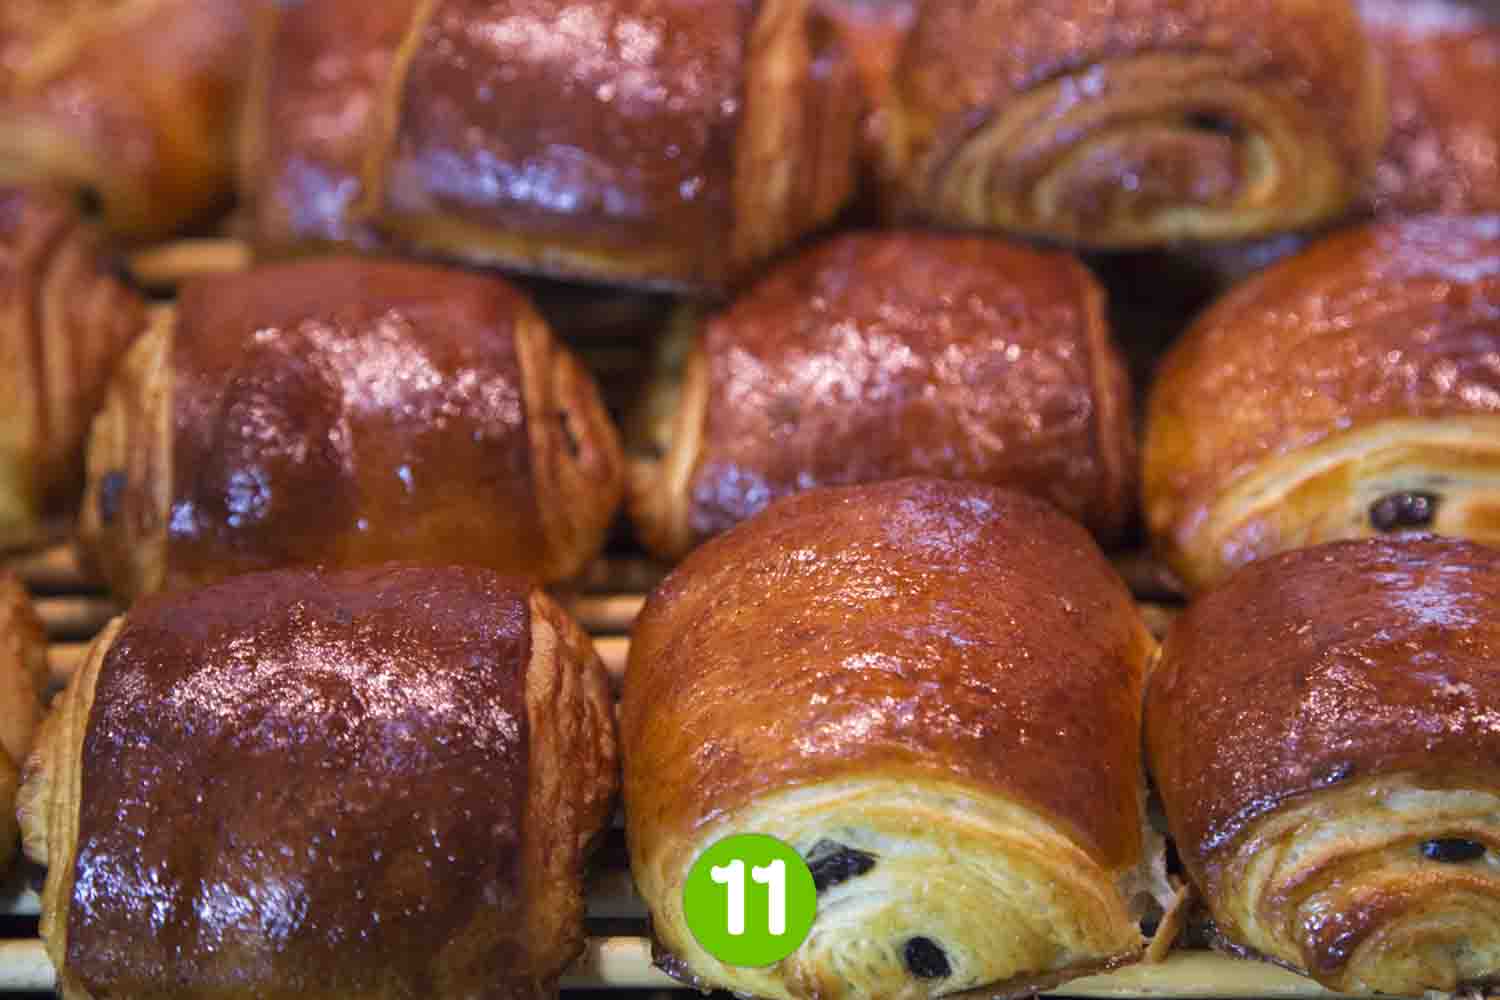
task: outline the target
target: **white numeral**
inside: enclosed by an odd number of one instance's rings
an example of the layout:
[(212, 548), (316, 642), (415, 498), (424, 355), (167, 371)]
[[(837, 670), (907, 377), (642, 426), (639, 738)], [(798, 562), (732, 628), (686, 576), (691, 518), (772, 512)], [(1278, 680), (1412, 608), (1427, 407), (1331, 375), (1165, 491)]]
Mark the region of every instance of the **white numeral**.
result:
[(786, 932), (786, 866), (783, 860), (777, 858), (764, 867), (752, 867), (751, 874), (754, 882), (768, 886), (769, 899), (768, 904), (768, 932), (773, 936), (783, 936)]
[(724, 866), (711, 867), (710, 874), (714, 883), (728, 886), (727, 931), (732, 936), (743, 936), (745, 929), (745, 866), (743, 860), (735, 860)]

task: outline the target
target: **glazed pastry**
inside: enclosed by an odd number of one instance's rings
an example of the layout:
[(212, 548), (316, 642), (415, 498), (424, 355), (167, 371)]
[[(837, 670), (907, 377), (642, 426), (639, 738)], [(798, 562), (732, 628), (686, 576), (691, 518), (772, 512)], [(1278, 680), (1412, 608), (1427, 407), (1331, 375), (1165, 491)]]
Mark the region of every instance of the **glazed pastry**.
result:
[(0, 398), (5, 401), (0, 412), (0, 550), (43, 541), (48, 517), (75, 509), (82, 487), (84, 439), (114, 364), (147, 322), (145, 303), (112, 275), (93, 230), (82, 222), (68, 197), (42, 188), (0, 188)]
[(381, 241), (468, 261), (572, 277), (685, 289), (717, 288), (834, 215), (852, 191), (861, 106), (854, 74), (811, 0), (532, 0), (365, 3), (331, 0), (268, 12), (247, 135), (244, 171), (257, 243), (275, 252), (323, 241)]
[(1500, 708), (1500, 552), (1459, 539), (1348, 540), (1267, 558), (1242, 571), (1191, 606), (1172, 628), (1149, 683), (1145, 733), (1152, 770), (1183, 864), (1211, 912), (1226, 946), (1304, 971), (1332, 991), (1419, 996), (1491, 980), (1500, 974), (1500, 737), (1494, 721)]
[(0, 7), (0, 184), (51, 182), (97, 197), (105, 224), (115, 233), (138, 238), (163, 236), (225, 205), (231, 193), (233, 168), (232, 132), (248, 66), (249, 8), (258, 0), (6, 0)]
[(1500, 218), (1426, 218), (1359, 228), (1333, 237), (1247, 281), (1207, 312), (1166, 357), (1150, 398), (1145, 454), (1145, 502), (1148, 524), (1160, 552), (1190, 586), (1204, 588), (1242, 564), (1276, 551), (1354, 536), (1421, 530), (1500, 542), (1500, 298)]
[(90, 441), (81, 534), (114, 588), (124, 596), (200, 584), (232, 574), (287, 565), (354, 565), (396, 560), (472, 564), (549, 581), (571, 577), (598, 552), (623, 488), (623, 462), (617, 437), (587, 371), (554, 338), (523, 296), (504, 280), (396, 262), (327, 258), (193, 280), (183, 286), (176, 312), (135, 343), (114, 379)]
[(881, 112), (887, 202), (896, 218), (1009, 230), (1101, 248), (1139, 247), (1183, 240), (1225, 241), (1301, 228), (1342, 213), (1353, 204), (1373, 166), (1387, 131), (1384, 83), (1350, 0), (1061, 0), (929, 0), (922, 3), (894, 79), (892, 104)]
[(781, 265), (706, 325), (700, 343), (684, 362), (669, 427), (655, 430), (657, 454), (647, 454), (632, 469), (632, 508), (643, 537), (656, 553), (672, 558), (759, 510), (776, 497), (818, 485), (841, 485), (920, 474), (1019, 487), (1049, 500), (1108, 540), (1118, 535), (1132, 511), (1135, 461), (1130, 389), (1110, 333), (1103, 291), (1077, 259), (993, 240), (908, 233), (841, 236)]
[(42, 698), (47, 685), (46, 634), (23, 585), (9, 573), (0, 573), (0, 872), (8, 869), (15, 857), (19, 841), (15, 807), (22, 766), (31, 750), (43, 709)]
[(1389, 78), (1392, 133), (1365, 198), (1378, 214), (1500, 212), (1500, 102), (1493, 98), (1500, 89), (1500, 9), (1460, 0), (1361, 0), (1362, 14)]
[[(696, 550), (650, 597), (633, 633), (621, 704), (627, 831), (632, 868), (657, 938), (659, 966), (694, 985), (762, 997), (932, 997), (982, 988), (984, 996), (1018, 994), (1140, 956), (1143, 941), (1130, 906), (1147, 867), (1139, 729), (1144, 665), (1155, 647), (1126, 589), (1083, 529), (1033, 497), (974, 483), (910, 479), (798, 493)], [(806, 941), (789, 958), (767, 968), (727, 967), (708, 955), (687, 928), (682, 909), (684, 879), (704, 848), (735, 831), (777, 836), (808, 858), (819, 893), (819, 914)]]
[(65, 996), (544, 997), (584, 945), (582, 866), (614, 808), (617, 756), (607, 677), (586, 633), (540, 591), (477, 568), (398, 567), (321, 574), (293, 569), (241, 577), (186, 595), (149, 598), (102, 632), (56, 707), (27, 771), (21, 812), (29, 843), (48, 866), (41, 931)]

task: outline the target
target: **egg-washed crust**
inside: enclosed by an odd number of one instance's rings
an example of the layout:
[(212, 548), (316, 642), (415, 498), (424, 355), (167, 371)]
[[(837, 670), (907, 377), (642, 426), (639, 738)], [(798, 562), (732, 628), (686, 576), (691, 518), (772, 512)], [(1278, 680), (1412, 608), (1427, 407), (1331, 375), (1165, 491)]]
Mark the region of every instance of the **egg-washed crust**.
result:
[[(1030, 867), (1041, 892), (1071, 895), (1079, 908), (1057, 910), (1096, 930), (1070, 962), (1099, 963), (1138, 951), (1141, 943), (1120, 883), (1143, 862), (1139, 703), (1143, 672), (1154, 645), (1126, 590), (1083, 529), (1042, 502), (1011, 491), (952, 481), (908, 479), (858, 487), (820, 489), (790, 497), (695, 550), (651, 596), (634, 630), (621, 707), (627, 815), (632, 865), (665, 946), (683, 956), (693, 944), (669, 918), (688, 864), (709, 828), (736, 817), (787, 823), (795, 808), (773, 809), (778, 797), (849, 786), (870, 796), (865, 814), (875, 830), (930, 789), (948, 790), (951, 818), (929, 807), (929, 822), (905, 831), (910, 843), (961, 841), (965, 823), (975, 828), (968, 840), (996, 873)], [(796, 981), (778, 980), (786, 995), (821, 995), (831, 969), (813, 960)], [(717, 984), (764, 994), (769, 987), (751, 971), (710, 974), (695, 951), (694, 970)], [(1036, 834), (1025, 847), (984, 832), (1029, 826)], [(1046, 970), (1019, 968), (975, 979), (974, 986)], [(1037, 874), (1065, 855), (1072, 874), (1054, 879)], [(941, 911), (951, 891), (926, 902)], [(787, 833), (812, 835), (814, 824)], [(791, 959), (773, 977), (798, 967)]]
[(724, 310), (703, 320), (699, 340), (686, 362), (665, 455), (636, 463), (632, 508), (648, 545), (662, 558), (679, 559), (693, 545), (753, 515), (778, 497), (809, 488), (927, 475), (1014, 487), (1041, 497), (1083, 521), (1106, 543), (1119, 537), (1133, 512), (1137, 465), (1131, 394), (1121, 355), (1111, 335), (1103, 289), (1072, 255), (1038, 251), (1001, 240), (910, 232), (837, 236), (777, 266)]
[[(617, 754), (607, 677), (583, 630), (544, 594), (482, 570), (411, 567), (318, 574), (296, 571), (246, 576), (187, 595), (148, 599), (104, 632), (65, 693), (27, 776), (27, 839), (49, 855), (42, 927), (66, 997), (83, 997), (86, 983), (108, 992), (170, 977), (208, 988), (252, 979), (262, 991), (310, 990), (317, 997), (427, 983), (442, 993), (484, 988), (519, 998), (542, 994), (584, 947), (582, 865), (609, 820), (617, 784)], [(169, 758), (199, 792), (195, 809), (176, 809), (182, 785), (150, 779)], [(250, 901), (249, 919), (211, 917), (224, 892)], [(130, 884), (144, 878), (173, 917), (162, 924)], [(179, 697), (141, 701), (127, 695), (142, 685), (170, 688)], [(440, 926), (436, 951), (403, 925)], [(259, 788), (256, 810), (242, 809), (244, 788)], [(277, 885), (300, 884), (295, 900), (277, 895)], [(332, 713), (308, 729), (306, 711)], [(101, 894), (99, 879), (127, 888)], [(325, 772), (330, 759), (340, 759), (337, 779)], [(251, 664), (235, 662), (251, 647)]]
[(624, 463), (619, 441), (588, 371), (551, 333), (519, 291), (502, 279), (393, 261), (331, 256), (188, 281), (176, 308), (122, 365), (94, 430), (81, 532), (116, 586), (128, 595), (200, 585), (232, 574), (291, 565), (367, 565), (394, 559), (477, 565), (554, 582), (575, 575), (598, 553), (624, 488)]
[(920, 4), (879, 120), (887, 210), (894, 217), (1019, 232), (1102, 249), (1156, 246), (1179, 241), (1228, 241), (1307, 227), (1342, 214), (1356, 200), (1381, 148), (1387, 130), (1384, 76), (1361, 29), (1352, 0), (1129, 0), (1105, 5), (1079, 0), (1040, 4), (1025, 0), (940, 0)]
[[(1500, 298), (1500, 217), (1433, 218), (1370, 225), (1335, 235), (1247, 280), (1207, 312), (1164, 358), (1148, 402), (1143, 490), (1147, 523), (1158, 550), (1190, 585), (1201, 589), (1238, 565), (1304, 537), (1313, 542), (1331, 536), (1294, 521), (1303, 507), (1314, 517), (1338, 519), (1365, 484), (1366, 470), (1399, 480), (1470, 479), (1479, 485), (1475, 496), (1452, 506), (1455, 513), (1472, 510), (1453, 530), (1493, 538), (1497, 513), (1489, 495), (1497, 461), (1487, 428), (1458, 442), (1462, 426), (1485, 427), (1500, 411), (1500, 332), (1494, 317)], [(1405, 456), (1390, 453), (1393, 436)], [(1283, 504), (1267, 491), (1293, 498)]]
[[(530, 0), (404, 0), (371, 13), (354, 0), (339, 0), (275, 11), (263, 27), (243, 175), (252, 194), (257, 241), (275, 253), (331, 240), (391, 245), (546, 274), (692, 291), (719, 290), (799, 235), (828, 221), (852, 193), (861, 106), (852, 66), (837, 48), (823, 42), (822, 13), (808, 0), (773, 0), (681, 6), (637, 0), (594, 0), (566, 5)], [(330, 80), (310, 52), (348, 55)]]
[[(1464, 540), (1424, 539), (1344, 541), (1258, 560), (1200, 599), (1173, 625), (1147, 689), (1145, 733), (1149, 760), (1182, 861), (1229, 940), (1311, 974), (1332, 989), (1405, 993), (1448, 989), (1493, 973), (1500, 958), (1500, 867), (1424, 863), (1418, 847), (1431, 839), (1462, 838), (1495, 850), (1500, 841), (1500, 744), (1493, 721), (1500, 640), (1500, 552)], [(1454, 921), (1467, 908), (1471, 922)]]

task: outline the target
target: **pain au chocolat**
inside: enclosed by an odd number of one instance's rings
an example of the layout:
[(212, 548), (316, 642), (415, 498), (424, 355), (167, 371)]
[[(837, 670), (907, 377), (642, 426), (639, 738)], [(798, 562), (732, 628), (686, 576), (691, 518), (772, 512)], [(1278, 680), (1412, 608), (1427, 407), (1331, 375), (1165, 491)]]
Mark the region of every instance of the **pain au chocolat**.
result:
[[(797, 493), (696, 549), (650, 597), (634, 628), (621, 705), (627, 831), (634, 877), (649, 909), (661, 967), (694, 985), (768, 998), (929, 997), (983, 990), (983, 995), (1022, 993), (1141, 956), (1143, 940), (1131, 906), (1152, 858), (1143, 829), (1144, 784), (1138, 727), (1144, 668), (1155, 646), (1128, 592), (1085, 530), (1039, 499), (978, 484), (926, 478)], [(809, 860), (819, 892), (818, 916), (799, 950), (775, 965), (753, 968), (722, 965), (703, 949), (684, 922), (683, 888), (691, 866), (707, 847), (733, 832), (781, 838)]]
[(623, 489), (623, 461), (615, 433), (588, 372), (553, 336), (521, 293), (502, 279), (391, 261), (326, 257), (194, 280), (184, 284), (175, 312), (137, 341), (119, 368), (91, 436), (81, 529), (86, 544), (116, 590), (126, 595), (200, 584), (232, 574), (289, 565), (354, 565), (400, 560), (476, 565), (551, 581), (573, 576), (598, 552)]
[(1206, 587), (1245, 563), (1274, 552), (1340, 538), (1418, 531), (1500, 541), (1500, 217), (1425, 217), (1359, 228), (1339, 234), (1250, 278), (1213, 306), (1167, 354), (1151, 392), (1146, 431), (1144, 487), (1147, 522), (1159, 549), (1189, 586)]
[(1500, 211), (1500, 102), (1490, 98), (1500, 89), (1500, 7), (1466, 0), (1360, 0), (1361, 16), (1387, 74), (1392, 131), (1364, 199), (1377, 215)]
[(395, 245), (459, 259), (571, 277), (694, 290), (720, 288), (836, 213), (854, 190), (856, 141), (862, 107), (852, 69), (812, 0), (485, 0), (399, 0), (373, 5), (356, 0), (327, 1), (270, 8), (262, 29), (242, 167), (255, 242), (272, 253), (328, 241)]
[(52, 184), (95, 197), (106, 228), (130, 238), (162, 237), (226, 206), (232, 191), (234, 129), (247, 70), (250, 9), (262, 0), (6, 0), (0, 7), (0, 184)]
[(1147, 690), (1146, 739), (1152, 772), (1183, 864), (1211, 912), (1225, 946), (1301, 970), (1335, 992), (1415, 996), (1493, 981), (1500, 972), (1500, 600), (1500, 552), (1465, 540), (1430, 538), (1347, 540), (1269, 557), (1242, 570), (1193, 604), (1171, 629)]
[(708, 318), (669, 388), (646, 397), (657, 417), (631, 473), (631, 509), (642, 536), (655, 552), (671, 559), (758, 511), (776, 498), (813, 487), (927, 475), (1016, 487), (1041, 496), (1085, 523), (1106, 541), (1118, 536), (1132, 513), (1137, 471), (1131, 393), (1120, 353), (1112, 340), (1104, 293), (1085, 267), (1069, 254), (1039, 251), (989, 238), (895, 232), (838, 236), (779, 265), (721, 312)]
[(616, 742), (607, 677), (587, 635), (543, 592), (475, 568), (382, 567), (329, 573), (289, 570), (243, 576), (182, 595), (149, 597), (103, 631), (49, 717), (26, 774), (21, 815), (29, 849), (48, 866), (41, 930), (64, 996), (379, 997), (428, 996), (544, 997), (584, 945), (583, 866), (609, 819), (617, 786)]
[(1303, 228), (1336, 217), (1354, 204), (1377, 160), (1388, 128), (1384, 80), (1351, 0), (1060, 0), (927, 0), (920, 4), (879, 116), (882, 174), (890, 214), (951, 225), (1004, 229), (1103, 249), (1151, 246), (1177, 241), (1226, 241)]
[(0, 549), (17, 548), (45, 540), (49, 520), (75, 511), (83, 488), (84, 446), (88, 426), (101, 401), (109, 376), (129, 344), (147, 325), (147, 307), (140, 297), (113, 276), (94, 229), (82, 220), (69, 197), (52, 189), (39, 188), (0, 188)]

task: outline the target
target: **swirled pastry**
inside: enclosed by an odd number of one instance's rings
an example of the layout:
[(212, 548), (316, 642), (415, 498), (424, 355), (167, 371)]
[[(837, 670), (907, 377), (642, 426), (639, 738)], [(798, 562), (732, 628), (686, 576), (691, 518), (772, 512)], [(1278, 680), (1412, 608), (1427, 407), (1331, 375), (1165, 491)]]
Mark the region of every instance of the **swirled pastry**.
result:
[(1305, 227), (1340, 214), (1354, 203), (1376, 161), (1387, 129), (1384, 82), (1350, 0), (1092, 0), (928, 0), (922, 4), (894, 78), (892, 103), (882, 112), (883, 169), (893, 214), (948, 224), (1005, 229), (1103, 248), (1155, 245), (1178, 240), (1230, 240)]
[(282, 7), (265, 31), (246, 148), (245, 174), (257, 243), (276, 251), (315, 241), (390, 241), (423, 251), (559, 275), (681, 288), (719, 287), (833, 215), (851, 193), (861, 107), (854, 75), (811, 0), (504, 0), (402, 0), (373, 6), (352, 0)]
[(232, 185), (232, 134), (248, 62), (249, 10), (259, 0), (6, 0), (0, 7), (0, 184), (47, 182), (86, 191), (98, 198), (106, 227), (130, 237), (162, 236), (226, 204)]
[(0, 536), (0, 548), (14, 548), (43, 540), (47, 516), (75, 509), (82, 486), (84, 441), (89, 423), (99, 405), (111, 370), (132, 339), (146, 327), (146, 307), (137, 295), (116, 280), (106, 265), (96, 234), (82, 222), (68, 197), (43, 188), (0, 188), (0, 401)]
[(624, 486), (619, 442), (589, 374), (553, 336), (522, 295), (502, 279), (382, 260), (326, 258), (188, 281), (174, 315), (139, 339), (121, 365), (91, 435), (81, 533), (114, 587), (125, 595), (196, 585), (236, 573), (287, 565), (354, 565), (400, 560), (477, 565), (551, 581), (574, 575), (598, 552)]
[(1205, 314), (1164, 359), (1150, 398), (1145, 453), (1145, 502), (1148, 524), (1160, 551), (1189, 585), (1204, 587), (1246, 562), (1276, 551), (1346, 537), (1416, 530), (1500, 541), (1500, 218), (1426, 218), (1363, 227), (1334, 236), (1244, 282)]
[(616, 743), (607, 678), (586, 633), (541, 592), (483, 569), (395, 567), (322, 574), (292, 570), (244, 576), (185, 595), (148, 598), (103, 631), (59, 701), (27, 770), (22, 815), (30, 846), (48, 866), (41, 931), (65, 997), (143, 995), (250, 997), (544, 996), (583, 945), (583, 864), (610, 815), (617, 784)]
[(16, 817), (16, 802), (22, 767), (31, 751), (43, 709), (42, 698), (47, 682), (45, 629), (34, 611), (25, 587), (9, 573), (0, 573), (0, 873), (8, 868), (16, 855), (19, 830)]
[(1391, 135), (1365, 198), (1376, 214), (1500, 212), (1500, 102), (1491, 97), (1500, 90), (1500, 9), (1461, 0), (1361, 0), (1361, 14), (1389, 77)]
[(1461, 539), (1347, 540), (1270, 557), (1243, 570), (1192, 605), (1171, 629), (1147, 690), (1146, 735), (1150, 763), (1181, 858), (1228, 945), (1304, 971), (1332, 990), (1416, 996), (1491, 980), (1500, 972), (1500, 742), (1495, 721), (1500, 705), (1500, 552)]
[(1077, 259), (988, 239), (907, 232), (840, 236), (782, 264), (706, 324), (700, 340), (686, 360), (668, 430), (658, 432), (662, 454), (643, 457), (632, 469), (632, 511), (648, 544), (661, 555), (674, 558), (782, 496), (811, 487), (927, 475), (1013, 486), (1044, 497), (1109, 540), (1119, 533), (1131, 513), (1136, 470), (1130, 388), (1110, 331), (1103, 291)]
[[(1144, 861), (1139, 717), (1144, 665), (1154, 645), (1125, 587), (1083, 529), (1038, 499), (981, 484), (910, 478), (864, 486), (820, 489), (788, 497), (692, 553), (650, 597), (633, 633), (621, 704), (627, 829), (633, 872), (650, 912), (664, 969), (695, 984), (768, 998), (931, 997), (983, 988), (985, 995), (1022, 992), (1139, 956), (1143, 942), (1129, 903)], [(703, 950), (684, 922), (682, 887), (693, 862), (707, 847), (732, 832), (778, 836), (809, 859), (819, 891), (818, 916), (800, 949), (778, 964), (762, 968), (726, 967)]]

